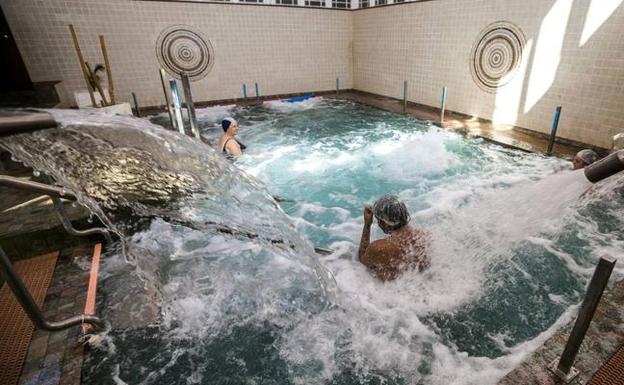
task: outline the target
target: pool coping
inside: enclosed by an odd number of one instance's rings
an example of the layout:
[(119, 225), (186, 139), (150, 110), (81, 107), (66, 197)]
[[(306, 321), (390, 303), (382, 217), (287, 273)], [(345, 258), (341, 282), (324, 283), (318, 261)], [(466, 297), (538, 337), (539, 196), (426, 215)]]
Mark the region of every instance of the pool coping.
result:
[[(439, 108), (408, 101), (406, 105), (406, 114), (413, 116), (420, 119), (429, 121), (441, 127), (470, 137), (481, 138), (486, 141), (506, 147), (527, 152), (544, 154), (548, 146), (549, 136), (543, 133), (517, 126), (505, 124), (495, 124), (490, 120), (451, 110), (446, 110), (444, 122), (439, 121), (441, 112)], [(351, 100), (388, 111), (403, 114), (403, 100), (357, 90), (349, 90), (339, 94), (336, 98)], [(608, 150), (600, 147), (563, 138), (557, 137), (553, 149), (553, 155), (565, 159), (572, 159), (575, 154), (582, 149), (589, 148), (593, 149), (602, 155), (608, 154)]]

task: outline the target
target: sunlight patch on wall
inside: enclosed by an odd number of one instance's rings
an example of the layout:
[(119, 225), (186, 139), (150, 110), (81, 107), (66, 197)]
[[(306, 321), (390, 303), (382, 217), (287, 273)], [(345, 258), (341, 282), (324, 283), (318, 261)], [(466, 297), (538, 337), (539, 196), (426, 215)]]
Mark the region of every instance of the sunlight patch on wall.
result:
[(506, 124), (515, 125), (517, 120), (523, 90), (523, 86), (525, 82), (527, 69), (533, 44), (533, 40), (529, 39), (524, 47), (521, 62), (515, 74), (508, 74), (513, 77), (505, 86), (498, 88), (495, 101), (495, 107), (492, 118), (493, 125), (502, 124)]
[(592, 0), (587, 14), (583, 30), (578, 47), (582, 47), (591, 37), (607, 20), (623, 2), (623, 0)]
[(557, 0), (543, 20), (541, 24), (531, 68), (531, 72), (525, 104), (524, 113), (530, 111), (549, 89), (554, 81), (560, 61), (562, 48), (569, 18), (572, 6), (573, 0)]

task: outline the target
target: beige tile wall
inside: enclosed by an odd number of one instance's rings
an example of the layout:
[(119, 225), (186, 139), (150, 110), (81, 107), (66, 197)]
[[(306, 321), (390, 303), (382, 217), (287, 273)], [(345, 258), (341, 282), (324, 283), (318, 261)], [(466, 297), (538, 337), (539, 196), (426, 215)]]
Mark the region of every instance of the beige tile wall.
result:
[[(195, 101), (202, 101), (241, 97), (241, 85), (244, 81), (252, 94), (254, 81), (259, 83), (262, 95), (334, 89), (336, 76), (341, 77), (341, 86), (401, 98), (403, 80), (409, 81), (408, 100), (438, 106), (440, 87), (448, 86), (447, 108), (485, 118), (549, 133), (554, 107), (563, 105), (559, 136), (608, 148), (612, 135), (624, 131), (624, 7), (620, 0), (438, 0), (361, 10), (353, 12), (305, 8), (115, 0), (0, 0), (33, 81), (63, 80), (58, 87), (65, 107), (73, 104), (72, 91), (85, 88), (67, 27), (70, 22), (76, 26), (86, 58), (92, 62), (101, 62), (97, 34), (106, 35), (118, 96), (128, 102), (131, 91), (137, 92), (142, 106), (163, 104), (154, 43), (162, 29), (173, 24), (186, 24), (200, 29), (213, 45), (216, 59), (210, 75), (193, 85)], [(524, 67), (511, 82), (494, 93), (485, 92), (475, 84), (469, 70), (470, 51), (478, 34), (486, 25), (499, 20), (511, 21), (522, 29), (527, 39)], [(599, 15), (607, 8), (610, 15), (584, 45), (580, 43), (588, 14)]]
[[(563, 108), (559, 129), (559, 136), (609, 148), (613, 134), (624, 131), (624, 4), (619, 0), (436, 0), (425, 2), (355, 11), (353, 23), (354, 37), (354, 88), (401, 99), (403, 79), (409, 82), (408, 100), (438, 107), (440, 88), (444, 85), (448, 87), (447, 108), (466, 113), (543, 132), (549, 133), (554, 108), (560, 104)], [(469, 68), (471, 48), (480, 31), (489, 24), (501, 20), (511, 21), (523, 30), (528, 42), (525, 52), (526, 70), (517, 74), (513, 81), (494, 94), (481, 90), (472, 79)], [(615, 10), (583, 46), (579, 46), (588, 13), (593, 21), (609, 9)]]
[(244, 81), (252, 95), (255, 81), (259, 83), (261, 95), (335, 89), (335, 78), (340, 76), (342, 88), (352, 88), (352, 17), (350, 12), (304, 8), (211, 4), (154, 2), (123, 0), (1, 0), (0, 2), (33, 81), (62, 80), (58, 88), (64, 106), (74, 105), (73, 91), (85, 87), (67, 25), (72, 23), (76, 28), (84, 55), (90, 63), (102, 63), (98, 37), (99, 33), (105, 35), (118, 97), (130, 102), (132, 91), (136, 92), (142, 105), (157, 105), (164, 104), (158, 71), (159, 66), (155, 53), (155, 43), (160, 32), (171, 24), (186, 24), (201, 30), (214, 46), (215, 64), (207, 77), (191, 84), (195, 101), (241, 98), (241, 86)]

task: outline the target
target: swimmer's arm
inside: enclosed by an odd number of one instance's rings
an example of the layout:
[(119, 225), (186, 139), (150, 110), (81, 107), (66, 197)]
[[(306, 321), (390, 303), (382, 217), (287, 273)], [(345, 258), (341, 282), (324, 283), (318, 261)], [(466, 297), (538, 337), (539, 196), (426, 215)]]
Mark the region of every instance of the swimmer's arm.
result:
[(366, 251), (369, 246), (370, 242), (370, 233), (373, 219), (372, 209), (367, 206), (364, 209), (364, 224), (361, 237), (360, 244), (358, 252), (358, 258), (361, 263), (365, 264), (363, 260)]
[(242, 152), (240, 148), (240, 146), (236, 140), (229, 140), (226, 146), (227, 150), (229, 154), (237, 156), (242, 154)]
[(360, 252), (359, 259), (362, 264), (369, 268), (374, 270), (380, 263), (379, 258), (379, 252), (381, 248), (379, 243), (384, 241), (382, 240), (378, 240), (366, 245), (368, 246), (362, 252), (362, 245), (360, 248)]

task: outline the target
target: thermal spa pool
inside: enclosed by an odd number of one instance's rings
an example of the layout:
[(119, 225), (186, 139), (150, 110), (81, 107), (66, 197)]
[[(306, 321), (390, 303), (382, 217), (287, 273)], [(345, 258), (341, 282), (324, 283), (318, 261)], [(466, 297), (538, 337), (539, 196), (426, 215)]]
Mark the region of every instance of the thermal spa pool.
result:
[[(328, 100), (242, 109), (215, 107), (198, 110), (203, 135), (215, 143), (220, 134), (219, 121), (229, 114), (240, 120), (242, 140), (249, 150), (232, 164), (220, 154), (190, 138), (134, 118), (98, 118), (75, 112), (53, 112), (62, 129), (17, 137), (5, 144), (21, 159), (83, 194), (82, 200), (125, 239), (106, 254), (100, 288), (99, 312), (111, 325), (98, 347), (90, 350), (83, 371), (83, 382), (94, 384), (493, 384), (570, 318), (599, 255), (621, 256), (624, 249), (624, 204), (622, 178), (615, 177), (593, 186), (563, 160), (511, 150), (455, 134), (418, 120), (345, 101)], [(432, 233), (432, 267), (424, 273), (406, 273), (394, 282), (381, 284), (355, 259), (362, 225), (362, 207), (386, 192), (400, 195), (412, 212), (412, 224)], [(312, 245), (335, 250), (330, 256), (315, 255)], [(277, 206), (270, 195), (286, 199)], [(161, 124), (167, 120), (160, 115), (151, 120)], [(377, 228), (372, 237), (382, 236)]]

